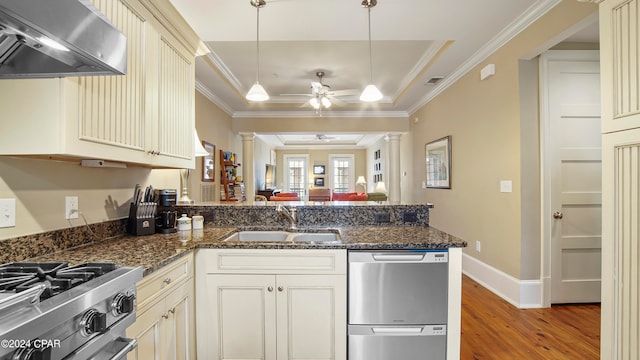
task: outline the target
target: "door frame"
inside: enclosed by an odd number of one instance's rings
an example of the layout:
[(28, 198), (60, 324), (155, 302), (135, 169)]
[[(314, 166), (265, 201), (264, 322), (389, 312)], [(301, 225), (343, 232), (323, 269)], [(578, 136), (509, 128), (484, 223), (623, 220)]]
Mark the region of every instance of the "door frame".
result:
[(553, 213), (550, 189), (551, 177), (551, 154), (549, 141), (550, 135), (549, 96), (548, 87), (549, 61), (591, 61), (595, 60), (599, 61), (599, 50), (551, 50), (541, 54), (539, 63), (540, 73), (540, 155), (541, 162), (540, 166), (541, 202), (541, 271), (540, 275), (541, 287), (541, 303), (542, 307), (551, 307), (551, 259), (552, 215)]

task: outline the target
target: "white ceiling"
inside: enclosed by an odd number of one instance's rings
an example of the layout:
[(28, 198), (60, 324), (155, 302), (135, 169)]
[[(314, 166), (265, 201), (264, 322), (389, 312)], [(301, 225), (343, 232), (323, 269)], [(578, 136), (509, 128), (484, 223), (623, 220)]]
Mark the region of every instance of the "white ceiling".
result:
[[(267, 5), (260, 10), (260, 82), (272, 98), (264, 104), (245, 101), (244, 96), (256, 80), (256, 9), (246, 0), (170, 0), (212, 52), (196, 59), (196, 78), (198, 89), (234, 118), (249, 117), (299, 117), (319, 115), (309, 106), (301, 107), (309, 98), (305, 96), (286, 96), (281, 94), (307, 94), (311, 92), (310, 81), (316, 81), (315, 72), (322, 69), (326, 74), (323, 82), (335, 90), (354, 89), (358, 94), (369, 82), (367, 10), (361, 6), (361, 0), (266, 0)], [(329, 117), (372, 116), (406, 117), (423, 105), (531, 23), (555, 6), (561, 0), (379, 0), (377, 6), (371, 9), (373, 81), (384, 94), (384, 100), (374, 104), (359, 102), (358, 95), (339, 98), (345, 101), (344, 106), (333, 106), (320, 115)], [(578, 41), (593, 41), (594, 30), (574, 39)], [(436, 86), (426, 83), (431, 77), (444, 77)], [(292, 139), (271, 139), (284, 145)]]

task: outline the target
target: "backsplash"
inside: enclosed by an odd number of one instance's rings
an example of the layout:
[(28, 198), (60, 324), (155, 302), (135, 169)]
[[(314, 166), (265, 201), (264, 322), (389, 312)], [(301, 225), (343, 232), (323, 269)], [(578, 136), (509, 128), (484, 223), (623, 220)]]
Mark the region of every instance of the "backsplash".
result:
[(69, 228), (13, 238), (4, 240), (0, 240), (0, 265), (9, 262), (18, 261), (59, 251), (90, 243), (108, 238), (122, 235), (125, 231), (126, 219), (119, 219), (101, 223), (89, 224), (91, 231), (85, 225)]
[[(403, 225), (429, 226), (429, 210), (433, 205), (326, 205), (318, 205), (306, 204), (294, 206), (297, 210), (298, 227), (363, 226), (399, 226)], [(186, 213), (190, 216), (197, 215), (203, 215), (207, 226), (222, 227), (255, 226), (267, 226), (280, 227), (289, 225), (287, 220), (277, 214), (275, 205), (254, 206), (240, 205), (202, 205), (178, 206), (178, 214)], [(410, 214), (415, 213), (415, 221), (403, 222), (403, 214)], [(376, 215), (383, 217), (388, 217), (388, 221), (376, 222)]]

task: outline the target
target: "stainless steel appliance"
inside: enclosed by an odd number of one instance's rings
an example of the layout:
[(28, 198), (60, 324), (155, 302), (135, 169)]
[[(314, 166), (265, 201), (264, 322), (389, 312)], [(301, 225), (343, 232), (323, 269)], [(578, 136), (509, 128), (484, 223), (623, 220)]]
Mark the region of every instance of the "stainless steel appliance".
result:
[(123, 359), (136, 345), (135, 340), (124, 338), (126, 328), (135, 321), (136, 282), (142, 278), (142, 268), (121, 267), (111, 263), (87, 263), (70, 267), (67, 262), (17, 262), (0, 266), (0, 360), (48, 360)]
[(53, 1), (31, 0), (0, 0), (0, 78), (28, 78), (97, 75), (118, 75), (126, 73), (127, 59), (126, 37), (116, 28), (109, 21), (93, 4), (90, 0), (59, 0)]
[(348, 256), (349, 265), (348, 270), (349, 305), (348, 310), (348, 352), (350, 360), (439, 360), (446, 359), (448, 296), (448, 252), (444, 250), (405, 250), (401, 251), (349, 251)]

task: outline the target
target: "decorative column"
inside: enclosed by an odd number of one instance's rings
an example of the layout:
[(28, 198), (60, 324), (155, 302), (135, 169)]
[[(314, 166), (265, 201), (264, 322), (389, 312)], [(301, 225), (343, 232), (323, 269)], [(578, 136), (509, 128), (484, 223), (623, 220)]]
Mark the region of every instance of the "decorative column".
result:
[(245, 195), (248, 202), (254, 202), (256, 190), (254, 170), (255, 166), (254, 161), (254, 145), (255, 133), (251, 132), (244, 132), (239, 134), (242, 138), (242, 143), (243, 157), (241, 165), (242, 167), (243, 180), (245, 187)]
[(388, 162), (389, 175), (388, 179), (389, 183), (389, 201), (395, 202), (399, 202), (401, 199), (400, 168), (400, 134), (388, 134), (389, 151)]

